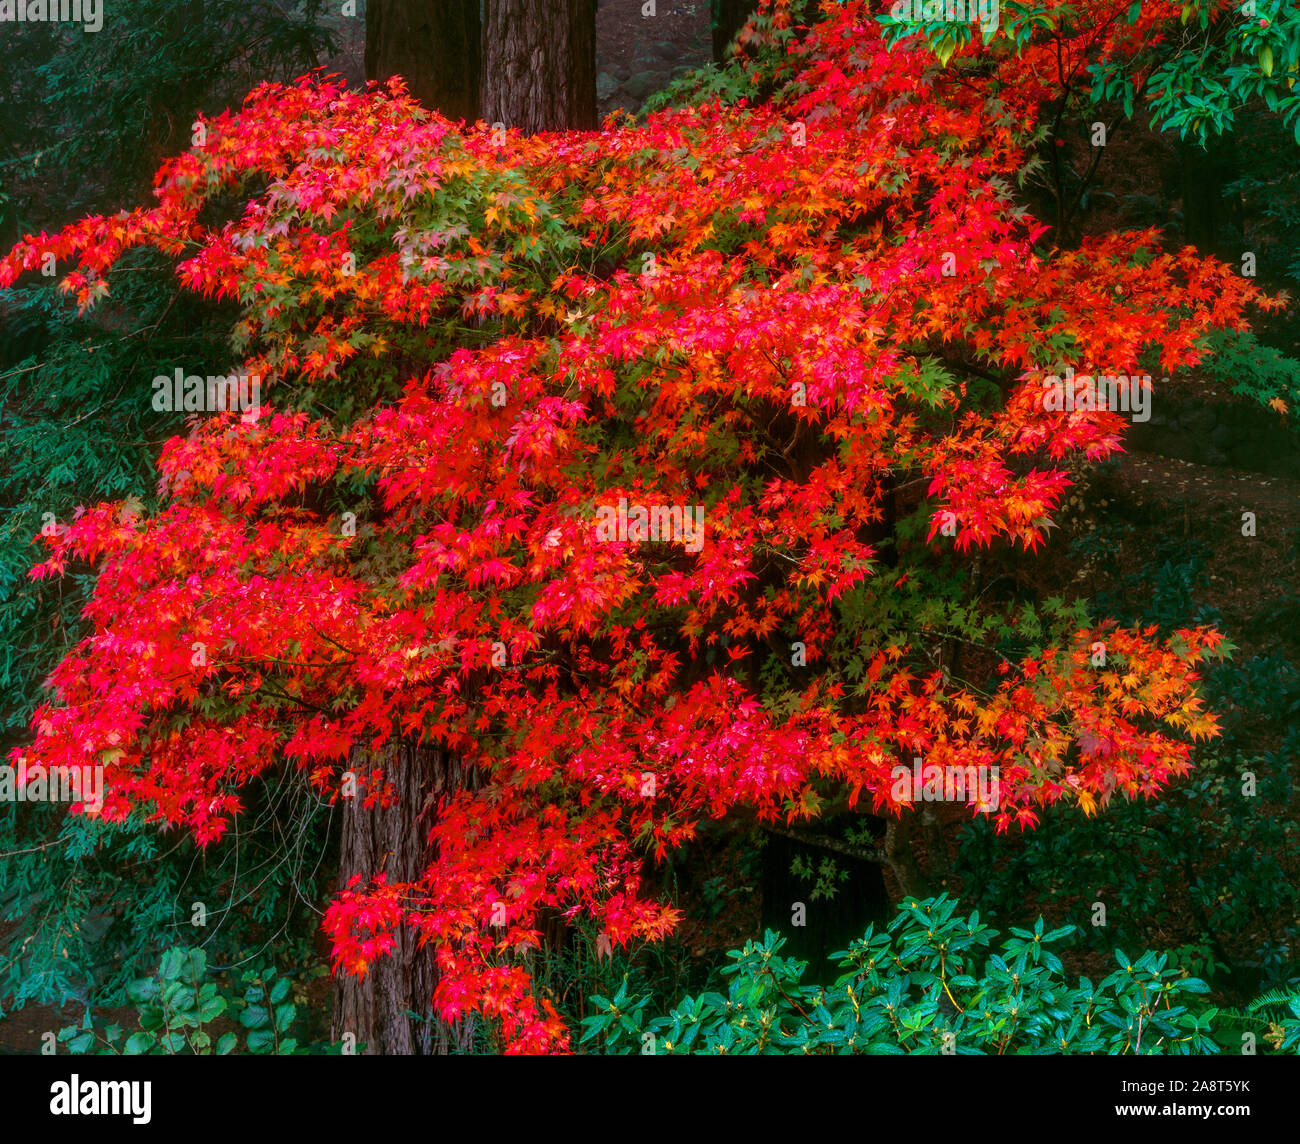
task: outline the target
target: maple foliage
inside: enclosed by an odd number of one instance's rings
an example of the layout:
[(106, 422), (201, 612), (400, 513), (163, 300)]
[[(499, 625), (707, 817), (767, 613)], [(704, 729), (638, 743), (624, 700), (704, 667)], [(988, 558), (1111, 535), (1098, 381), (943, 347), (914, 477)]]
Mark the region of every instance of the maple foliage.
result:
[[(770, 101), (675, 108), (592, 132), (527, 136), (453, 124), (414, 105), (398, 81), (355, 93), (324, 77), (259, 88), (157, 176), (157, 204), (26, 239), (0, 264), (0, 287), (54, 254), (82, 305), (107, 295), (114, 262), (140, 244), (174, 255), (186, 288), (240, 304), (234, 343), (270, 398), (258, 416), (217, 415), (165, 446), (158, 465), (166, 506), (151, 519), (100, 503), (59, 528), (34, 576), (56, 576), (80, 560), (99, 567), (88, 638), (59, 666), (18, 766), (103, 764), (107, 818), (140, 807), (213, 843), (240, 809), (240, 785), (285, 761), (334, 798), (351, 748), (414, 739), (450, 750), (479, 774), (478, 786), (443, 797), (431, 835), (436, 861), (417, 883), (357, 882), (330, 904), (325, 921), (340, 971), (363, 973), (407, 925), (435, 944), (441, 972), (434, 1005), (449, 1020), (471, 1011), (500, 1019), (511, 1052), (566, 1049), (569, 1035), (521, 961), (544, 906), (595, 919), (614, 945), (662, 937), (678, 915), (641, 889), (646, 864), (692, 838), (697, 822), (742, 808), (767, 822), (812, 817), (833, 792), (882, 814), (902, 813), (889, 776), (899, 761), (1001, 768), (998, 827), (1033, 825), (1042, 806), (1069, 799), (1091, 813), (1117, 793), (1150, 795), (1190, 768), (1190, 743), (1218, 729), (1196, 694), (1197, 664), (1224, 649), (1214, 630), (1061, 629), (989, 680), (934, 666), (920, 640), (866, 640), (851, 618), (898, 591), (907, 572), (884, 561), (886, 501), (905, 480), (923, 480), (930, 528), (908, 555), (1041, 545), (1075, 464), (1119, 451), (1125, 421), (1114, 411), (1047, 411), (1041, 379), (1061, 365), (1120, 373), (1153, 345), (1166, 372), (1196, 363), (1210, 328), (1243, 325), (1247, 305), (1278, 306), (1215, 260), (1161, 249), (1155, 231), (1106, 236), (1067, 253), (1042, 249), (1045, 228), (1016, 206), (1011, 190), (1048, 87), (957, 79), (920, 48), (889, 48), (868, 4), (850, 0), (793, 39)], [(629, 504), (703, 506), (703, 545), (602, 539), (597, 509)], [(242, 215), (213, 223), (207, 206), (242, 195)], [(999, 377), (996, 402), (974, 399), (973, 376)], [(384, 798), (382, 773), (359, 775), (364, 800)], [(805, 645), (807, 667), (790, 668), (793, 641)], [(356, 416), (321, 414), (322, 395)], [(780, 3), (764, 19), (789, 27)]]
[[(919, 9), (940, 18), (916, 19), (916, 5), (904, 8), (905, 16), (881, 15), (890, 43), (919, 34), (944, 66), (955, 58), (970, 66), (987, 66), (987, 78), (992, 84), (1024, 87), (1023, 98), (1057, 106), (1056, 127), (1060, 126), (1068, 95), (1088, 92), (1093, 108), (1109, 101), (1122, 107), (1124, 118), (1132, 118), (1135, 107), (1146, 105), (1153, 126), (1201, 141), (1232, 128), (1237, 112), (1253, 100), (1261, 100), (1300, 136), (1300, 97), (1294, 86), (1300, 75), (1300, 12), (1284, 0), (1267, 0), (1246, 4), (1231, 0), (1087, 0), (1075, 3), (1010, 0), (994, 10), (986, 9), (979, 25), (943, 19), (941, 7), (922, 4)], [(782, 31), (774, 25), (749, 30), (757, 42)]]

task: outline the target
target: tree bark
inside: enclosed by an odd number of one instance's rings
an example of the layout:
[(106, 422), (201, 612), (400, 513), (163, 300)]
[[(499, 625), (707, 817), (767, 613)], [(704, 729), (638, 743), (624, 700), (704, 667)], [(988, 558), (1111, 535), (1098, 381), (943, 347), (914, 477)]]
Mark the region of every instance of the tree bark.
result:
[[(387, 805), (364, 806), (364, 790), (344, 802), (338, 883), (341, 889), (355, 873), (366, 879), (383, 871), (390, 882), (415, 881), (434, 857), (427, 840), (431, 824), (428, 814), (435, 796), (467, 785), (460, 763), (440, 751), (401, 743), (379, 755), (354, 747), (348, 766), (357, 775), (380, 766), (397, 797)], [(456, 1048), (468, 1051), (473, 1030), (467, 1025), (449, 1031), (429, 1020), (408, 1017), (408, 1011), (430, 1017), (433, 993), (438, 977), (431, 947), (417, 948), (415, 935), (405, 929), (398, 932), (396, 949), (373, 964), (364, 979), (341, 973), (335, 978), (332, 1040), (338, 1041), (351, 1032), (367, 1055), (444, 1055)]]
[(369, 0), (366, 12), (365, 72), (369, 80), (385, 80), (396, 74), (404, 78), (412, 95), (425, 106), (452, 119), (473, 122), (480, 118), (481, 53), (480, 0)]
[(484, 0), (482, 109), (484, 119), (527, 132), (596, 128), (596, 0)]
[(925, 841), (928, 860), (929, 884), (944, 887), (950, 874), (950, 865), (946, 831), (941, 818), (932, 806), (926, 803), (921, 812), (922, 833)]
[(912, 839), (917, 817), (916, 809), (903, 811), (898, 818), (890, 817), (887, 821), (883, 850), (888, 864), (904, 896), (920, 899), (930, 896), (929, 880), (921, 873), (912, 845)]

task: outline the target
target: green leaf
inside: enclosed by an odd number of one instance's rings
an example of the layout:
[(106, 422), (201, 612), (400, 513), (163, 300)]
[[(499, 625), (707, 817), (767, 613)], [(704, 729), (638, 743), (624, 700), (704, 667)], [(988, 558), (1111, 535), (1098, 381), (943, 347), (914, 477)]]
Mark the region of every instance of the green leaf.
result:
[(166, 1023), (164, 1012), (156, 1006), (149, 1006), (139, 1011), (139, 1023), (142, 1029), (151, 1031), (163, 1027)]
[(264, 1054), (270, 1052), (274, 1045), (275, 1038), (273, 1031), (266, 1029), (256, 1029), (248, 1034), (247, 1041), (249, 1052), (256, 1054)]
[(150, 979), (140, 979), (127, 984), (125, 991), (128, 999), (137, 1004), (156, 999), (160, 993), (157, 981)]
[(286, 1003), (278, 1006), (274, 1009), (275, 1025), (277, 1031), (283, 1033), (290, 1027), (294, 1019), (296, 1010), (294, 1004)]
[(95, 1040), (93, 1032), (87, 1031), (78, 1034), (68, 1041), (68, 1052), (76, 1054), (84, 1054), (89, 1052), (94, 1044)]
[(155, 1039), (146, 1033), (138, 1032), (127, 1039), (123, 1052), (127, 1055), (142, 1055), (148, 1052), (156, 1043)]
[(258, 1005), (248, 1005), (239, 1013), (239, 1023), (248, 1029), (261, 1029), (268, 1025), (270, 1020), (270, 1013), (265, 1007)]

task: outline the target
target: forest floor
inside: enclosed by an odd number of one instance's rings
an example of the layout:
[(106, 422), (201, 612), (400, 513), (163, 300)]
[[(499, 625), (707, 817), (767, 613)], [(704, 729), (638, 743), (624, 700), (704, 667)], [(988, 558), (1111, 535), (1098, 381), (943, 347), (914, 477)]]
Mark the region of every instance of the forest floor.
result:
[[(81, 1024), (84, 1007), (74, 1001), (59, 1007), (42, 1004), (32, 1001), (16, 1011), (6, 1013), (0, 1020), (0, 1054), (50, 1054), (48, 1032), (56, 1035), (64, 1027)], [(98, 1009), (95, 1016), (105, 1024), (117, 1021), (127, 1031), (135, 1032), (137, 1013), (133, 1006), (111, 1011)], [(18, 922), (0, 922), (0, 948), (10, 956), (18, 956), (21, 951), (15, 950), (12, 944), (18, 929)]]
[(597, 18), (597, 108), (601, 118), (618, 109), (636, 112), (648, 96), (666, 86), (671, 79), (710, 62), (711, 56), (709, 0), (656, 0), (656, 16), (642, 16), (643, 0), (600, 0)]

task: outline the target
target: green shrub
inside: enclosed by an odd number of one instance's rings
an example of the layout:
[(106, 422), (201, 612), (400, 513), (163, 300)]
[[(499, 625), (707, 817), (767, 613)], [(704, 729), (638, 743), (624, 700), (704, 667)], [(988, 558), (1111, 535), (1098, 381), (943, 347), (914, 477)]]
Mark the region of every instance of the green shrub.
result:
[[(612, 998), (592, 997), (595, 1014), (584, 1021), (583, 1042), (598, 1041), (612, 1052), (752, 1054), (1106, 1054), (1165, 1055), (1214, 1054), (1222, 1048), (1212, 1035), (1220, 1010), (1198, 1002), (1208, 984), (1170, 966), (1168, 956), (1147, 951), (1135, 959), (1116, 949), (1117, 969), (1094, 985), (1086, 976), (1071, 985), (1051, 945), (1070, 934), (1072, 927), (1045, 930), (1041, 917), (1032, 930), (1013, 928), (1004, 936), (981, 922), (978, 913), (959, 917), (956, 900), (943, 895), (922, 901), (907, 900), (883, 933), (872, 927), (837, 958), (846, 971), (830, 987), (803, 983), (806, 964), (779, 956), (785, 940), (773, 932), (729, 955), (733, 963), (722, 971), (730, 980), (728, 992), (708, 991), (685, 1000), (668, 1014), (646, 1021), (647, 998), (631, 996), (625, 987)], [(1300, 1003), (1290, 997), (1288, 1015), (1273, 1022), (1280, 1034), (1266, 1044), (1293, 1051), (1300, 1042)]]
[[(173, 947), (162, 956), (157, 974), (131, 982), (126, 993), (137, 1009), (139, 1030), (128, 1034), (119, 1024), (97, 1025), (89, 1010), (82, 1027), (68, 1026), (57, 1035), (69, 1053), (111, 1055), (225, 1055), (242, 1051), (257, 1055), (286, 1055), (308, 1052), (341, 1052), (341, 1046), (315, 1045), (300, 1047), (298, 1038), (291, 1036), (299, 1012), (293, 998), (293, 981), (270, 967), (253, 968), (231, 976), (234, 987), (223, 987), (211, 978), (205, 952), (201, 948)], [(212, 1027), (224, 1017), (238, 1029), (218, 1032)]]
[(1288, 411), (1295, 409), (1300, 400), (1300, 362), (1263, 343), (1251, 331), (1216, 330), (1207, 337), (1210, 353), (1200, 367), (1212, 380), (1230, 387), (1230, 391), (1265, 406), (1280, 400)]

